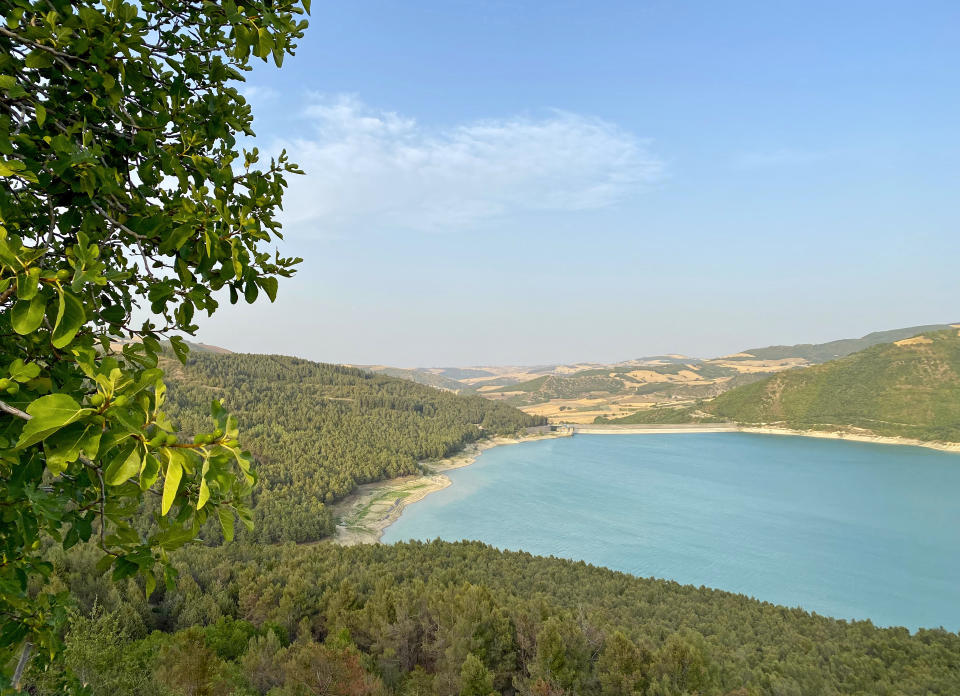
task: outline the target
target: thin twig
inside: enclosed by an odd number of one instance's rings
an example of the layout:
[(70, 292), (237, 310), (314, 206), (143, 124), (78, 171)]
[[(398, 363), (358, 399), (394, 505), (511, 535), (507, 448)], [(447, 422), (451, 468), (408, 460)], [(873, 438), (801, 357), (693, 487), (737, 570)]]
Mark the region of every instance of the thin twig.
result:
[(105, 487), (102, 469), (99, 467), (96, 469), (99, 481), (101, 494), (100, 497), (100, 508), (99, 512), (100, 518), (100, 545), (102, 550), (107, 553), (110, 553), (107, 548), (105, 542), (105, 529), (106, 525), (105, 512)]
[(57, 62), (64, 66), (67, 70), (71, 70), (74, 66), (65, 59), (76, 60), (86, 64), (91, 64), (87, 60), (61, 52), (53, 48), (33, 41), (10, 31), (0, 24), (0, 34), (4, 35), (40, 50), (48, 52), (52, 54)]
[(93, 201), (91, 201), (91, 206), (101, 214), (109, 222), (131, 235), (140, 240), (148, 240), (149, 238), (134, 232), (128, 227), (111, 217), (100, 205)]

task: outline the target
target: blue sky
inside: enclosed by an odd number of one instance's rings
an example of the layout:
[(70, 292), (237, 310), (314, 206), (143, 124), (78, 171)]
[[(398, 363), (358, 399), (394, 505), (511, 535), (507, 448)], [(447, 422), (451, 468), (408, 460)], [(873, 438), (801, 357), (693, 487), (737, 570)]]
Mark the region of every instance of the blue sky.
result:
[(228, 308), (202, 325), (200, 339), (239, 350), (287, 353), (324, 361), (405, 365), (519, 364), (624, 359), (669, 351), (708, 357), (760, 345), (828, 340), (908, 325), (960, 320), (960, 40), (959, 2), (409, 2), (314, 3), (310, 30), (282, 71), (263, 66), (250, 74), (247, 88), (261, 150), (287, 147), (308, 173), (294, 181), (286, 201), (284, 253), (306, 258), (296, 279), (283, 283), (277, 304)]

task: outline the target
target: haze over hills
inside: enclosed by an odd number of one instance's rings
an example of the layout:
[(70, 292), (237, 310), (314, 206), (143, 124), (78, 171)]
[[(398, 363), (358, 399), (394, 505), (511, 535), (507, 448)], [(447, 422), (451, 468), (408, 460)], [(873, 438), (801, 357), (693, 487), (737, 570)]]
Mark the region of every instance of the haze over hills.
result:
[(872, 333), (857, 339), (844, 339), (818, 344), (783, 345), (749, 349), (730, 355), (706, 359), (675, 354), (643, 357), (616, 363), (581, 363), (532, 366), (483, 366), (404, 369), (381, 366), (365, 366), (370, 370), (457, 392), (475, 392), (489, 399), (503, 400), (530, 413), (565, 422), (588, 423), (598, 418), (620, 418), (651, 407), (689, 405), (786, 370), (819, 364), (879, 344), (911, 337), (923, 332), (949, 329), (949, 323), (909, 327)]
[[(472, 395), (514, 406), (531, 415), (564, 422), (592, 423), (598, 420), (622, 423), (687, 422), (691, 420), (724, 419), (753, 423), (781, 422), (800, 427), (839, 424), (870, 429), (874, 432), (935, 439), (951, 432), (917, 431), (917, 427), (940, 427), (945, 416), (930, 402), (924, 406), (914, 400), (906, 415), (891, 419), (860, 411), (832, 411), (824, 405), (832, 399), (853, 409), (866, 408), (857, 399), (879, 398), (891, 404), (907, 392), (894, 390), (882, 393), (872, 388), (890, 372), (872, 362), (867, 375), (851, 378), (847, 374), (851, 364), (867, 359), (860, 352), (879, 345), (888, 346), (867, 355), (904, 362), (904, 340), (920, 335), (938, 335), (935, 349), (916, 348), (918, 358), (925, 350), (933, 356), (948, 347), (956, 325), (936, 324), (874, 332), (860, 338), (838, 340), (825, 343), (755, 348), (731, 355), (705, 359), (674, 354), (651, 356), (611, 364), (582, 362), (567, 365), (400, 368), (379, 365), (355, 367), (462, 395)], [(932, 399), (946, 398), (947, 384), (926, 383), (927, 368), (917, 366), (915, 371), (898, 377), (918, 390), (911, 399), (924, 392)], [(196, 355), (229, 354), (228, 349), (202, 344), (190, 344)], [(848, 378), (851, 392), (842, 398), (829, 390), (841, 389)], [(852, 363), (835, 359), (853, 355), (860, 356)], [(786, 390), (771, 402), (770, 391)], [(870, 418), (891, 423), (869, 425)], [(799, 394), (792, 398), (794, 384)]]
[(611, 421), (617, 423), (688, 422), (722, 420), (748, 424), (819, 430), (857, 430), (873, 434), (960, 443), (960, 334), (956, 325), (945, 330), (924, 332), (916, 336), (874, 346), (833, 361), (770, 376), (760, 381), (733, 389), (704, 404), (680, 409), (654, 409)]

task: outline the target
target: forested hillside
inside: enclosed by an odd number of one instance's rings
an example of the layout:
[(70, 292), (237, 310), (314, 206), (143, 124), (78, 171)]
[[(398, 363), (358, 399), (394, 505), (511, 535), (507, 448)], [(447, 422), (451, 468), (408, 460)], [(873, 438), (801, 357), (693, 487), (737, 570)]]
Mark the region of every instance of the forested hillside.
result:
[(172, 359), (164, 360), (169, 393), (168, 410), (183, 432), (190, 434), (210, 427), (207, 421), (211, 399), (222, 399), (239, 420), (244, 446), (256, 456), (259, 482), (255, 496), (255, 527), (251, 537), (259, 542), (314, 541), (332, 532), (335, 523), (326, 505), (350, 493), (358, 484), (417, 472), (419, 460), (445, 457), (486, 435), (511, 433), (544, 421), (505, 405), (474, 396), (460, 396), (403, 380), (351, 368), (316, 363), (284, 356), (191, 353), (186, 367)]
[(750, 424), (770, 424), (803, 429), (829, 429), (857, 428), (881, 435), (955, 442), (960, 441), (960, 338), (956, 327), (872, 347), (844, 358), (819, 365), (778, 373), (764, 380), (733, 389), (699, 406), (680, 409), (652, 409), (609, 422), (624, 423), (687, 422), (721, 420)]
[[(66, 664), (91, 685), (94, 694), (158, 696), (216, 694), (290, 696), (329, 695), (486, 696), (497, 694), (593, 696), (912, 696), (955, 695), (960, 681), (960, 635), (940, 630), (879, 629), (868, 622), (846, 623), (724, 592), (635, 577), (579, 563), (493, 549), (477, 542), (345, 547), (331, 545), (197, 548), (182, 553), (176, 592), (159, 588), (147, 603), (134, 580), (117, 588), (91, 570), (98, 556), (92, 549), (55, 561), (58, 577), (71, 584), (87, 618), (78, 621), (67, 639)], [(36, 695), (55, 694), (59, 672), (27, 675)]]
[(781, 423), (791, 427), (810, 428), (855, 427), (881, 434), (931, 440), (960, 441), (960, 337), (956, 328), (876, 346), (825, 364), (778, 374), (766, 380), (727, 392), (705, 406), (704, 410), (719, 418), (748, 423)]

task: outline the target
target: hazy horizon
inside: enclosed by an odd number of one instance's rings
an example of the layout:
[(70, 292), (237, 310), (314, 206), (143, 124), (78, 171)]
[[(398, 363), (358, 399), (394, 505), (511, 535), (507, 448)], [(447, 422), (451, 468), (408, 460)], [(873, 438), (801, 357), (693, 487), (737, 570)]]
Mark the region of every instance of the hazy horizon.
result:
[(361, 361), (345, 359), (328, 358), (321, 355), (315, 355), (299, 350), (297, 344), (291, 344), (290, 349), (270, 350), (243, 349), (229, 343), (229, 339), (224, 342), (207, 341), (204, 337), (186, 337), (191, 341), (226, 349), (238, 353), (265, 353), (285, 355), (327, 363), (353, 365), (362, 367), (383, 366), (411, 369), (423, 368), (482, 367), (534, 367), (588, 363), (612, 364), (650, 357), (676, 355), (697, 359), (708, 359), (728, 356), (745, 350), (784, 345), (817, 344), (840, 340), (861, 338), (871, 333), (918, 326), (943, 325), (957, 324), (959, 322), (949, 321), (934, 321), (873, 329), (859, 334), (843, 336), (834, 336), (820, 340), (802, 340), (787, 342), (757, 342), (720, 352), (708, 353), (697, 353), (676, 351), (644, 352), (626, 356), (613, 356), (556, 360), (510, 361), (501, 362), (493, 361), (430, 363), (403, 363), (395, 361)]
[(251, 352), (291, 353), (329, 362), (404, 365), (533, 364), (621, 360), (673, 351), (704, 358), (762, 345), (830, 341), (880, 330), (933, 323), (956, 315), (960, 250), (957, 162), (960, 158), (958, 59), (952, 30), (960, 21), (960, 5), (938, 1), (904, 11), (902, 3), (715, 4), (487, 2), (452, 5), (430, 1), (406, 7), (380, 1), (316, 6), (311, 28), (283, 70), (254, 69), (244, 89), (255, 111), (256, 145), (267, 154), (286, 146), (308, 175), (293, 178), (285, 201), (283, 254), (304, 257), (298, 278), (281, 283), (277, 304), (229, 308), (202, 324), (198, 340)]

